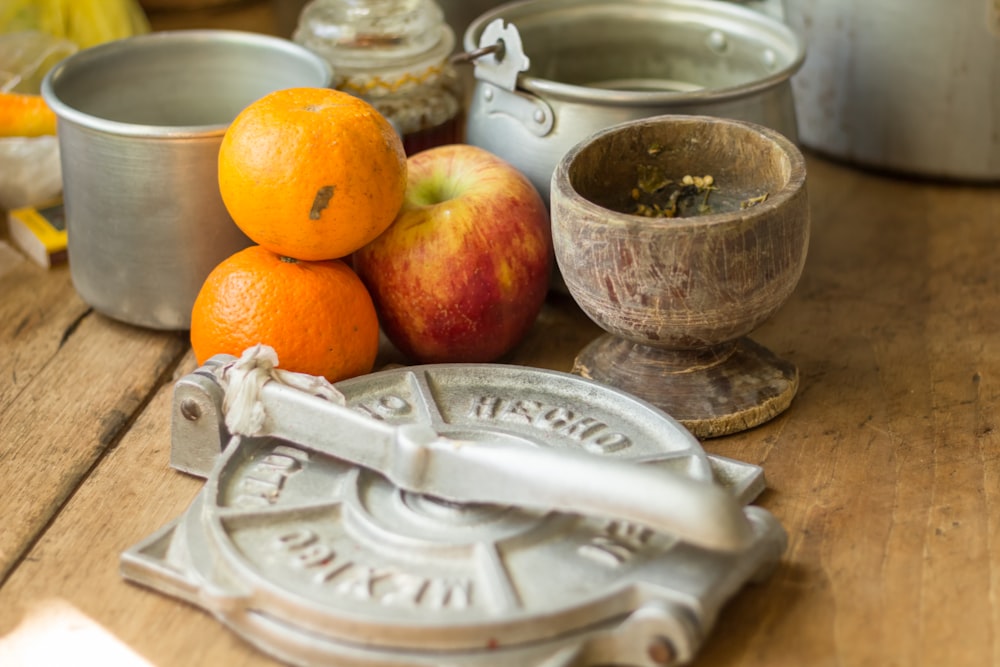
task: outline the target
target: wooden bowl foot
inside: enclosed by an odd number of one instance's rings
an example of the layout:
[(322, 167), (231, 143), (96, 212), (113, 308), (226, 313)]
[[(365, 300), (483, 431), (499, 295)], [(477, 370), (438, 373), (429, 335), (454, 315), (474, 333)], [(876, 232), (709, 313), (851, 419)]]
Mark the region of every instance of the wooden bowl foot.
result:
[(709, 350), (667, 350), (648, 346), (605, 334), (588, 345), (576, 357), (573, 372), (630, 393), (658, 407), (679, 421), (698, 438), (709, 438), (732, 434), (765, 423), (788, 408), (798, 388), (798, 371), (795, 365), (779, 358), (769, 350), (746, 337)]

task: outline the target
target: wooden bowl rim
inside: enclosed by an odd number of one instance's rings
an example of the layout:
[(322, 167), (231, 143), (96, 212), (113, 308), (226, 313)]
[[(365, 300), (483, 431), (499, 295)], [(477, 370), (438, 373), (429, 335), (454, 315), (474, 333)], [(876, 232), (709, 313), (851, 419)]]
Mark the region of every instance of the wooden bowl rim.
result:
[(667, 123), (688, 125), (695, 124), (728, 125), (759, 134), (776, 146), (790, 161), (790, 171), (787, 183), (778, 192), (769, 192), (766, 201), (746, 209), (668, 219), (672, 228), (706, 226), (744, 220), (765, 215), (784, 205), (806, 187), (807, 173), (804, 155), (795, 143), (776, 130), (754, 122), (729, 118), (703, 115), (664, 114), (655, 116), (630, 120), (601, 129), (584, 138), (563, 155), (553, 173), (551, 183), (552, 210), (556, 209), (556, 196), (568, 203), (598, 213), (603, 211), (614, 214), (602, 220), (602, 224), (614, 225), (657, 224), (662, 225), (663, 221), (607, 208), (594, 203), (579, 193), (570, 183), (569, 168), (578, 155), (594, 143), (611, 135), (623, 132), (631, 128)]

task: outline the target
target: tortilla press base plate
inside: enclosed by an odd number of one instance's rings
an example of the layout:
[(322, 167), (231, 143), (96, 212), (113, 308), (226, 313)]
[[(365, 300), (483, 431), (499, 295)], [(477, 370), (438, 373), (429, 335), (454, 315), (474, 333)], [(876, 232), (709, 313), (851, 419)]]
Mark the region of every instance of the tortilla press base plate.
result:
[[(746, 583), (769, 575), (785, 548), (785, 533), (774, 517), (760, 507), (743, 507), (753, 535), (747, 549), (715, 550), (695, 546), (673, 535), (620, 519), (489, 504), (463, 504), (402, 490), (379, 473), (348, 463), (322, 449), (273, 437), (227, 437), (217, 421), (202, 419), (197, 431), (174, 428), (174, 466), (208, 474), (205, 486), (182, 517), (122, 554), (121, 569), (127, 579), (203, 608), (259, 649), (289, 664), (353, 666), (567, 666), (612, 664), (656, 667), (690, 661), (708, 634), (722, 605)], [(724, 486), (745, 506), (764, 488), (760, 467), (706, 455), (697, 440), (665, 413), (622, 392), (573, 375), (514, 366), (449, 364), (391, 369), (336, 384), (350, 409), (393, 424), (425, 423), (444, 436), (485, 443), (507, 441), (623, 459)], [(177, 382), (174, 418), (190, 422), (192, 399), (218, 400), (210, 374), (201, 369)], [(593, 479), (579, 479), (594, 494), (615, 494)], [(210, 471), (196, 470), (211, 456), (217, 460)], [(318, 419), (316, 430), (337, 428)], [(559, 467), (546, 472), (556, 480)]]

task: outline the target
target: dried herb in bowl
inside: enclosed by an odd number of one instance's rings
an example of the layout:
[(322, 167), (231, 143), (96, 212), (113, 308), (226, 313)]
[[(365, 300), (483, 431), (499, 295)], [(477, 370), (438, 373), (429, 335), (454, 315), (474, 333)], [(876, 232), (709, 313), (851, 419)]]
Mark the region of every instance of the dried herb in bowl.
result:
[[(638, 164), (636, 182), (629, 194), (630, 205), (617, 211), (652, 218), (681, 218), (746, 209), (766, 201), (768, 193), (757, 194), (748, 197), (743, 193), (727, 192), (719, 186), (714, 176), (710, 174), (699, 176), (687, 174), (679, 178), (671, 178), (660, 165)], [(650, 147), (650, 155), (656, 155), (655, 148)]]

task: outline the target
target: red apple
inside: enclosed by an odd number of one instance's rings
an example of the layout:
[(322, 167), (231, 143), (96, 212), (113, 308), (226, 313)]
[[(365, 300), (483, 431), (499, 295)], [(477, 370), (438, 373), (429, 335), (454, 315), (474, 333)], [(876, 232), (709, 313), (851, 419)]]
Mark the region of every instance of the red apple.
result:
[(392, 226), (353, 256), (356, 270), (371, 292), (384, 334), (410, 361), (419, 363), (495, 361), (522, 340), (536, 319), (547, 293), (553, 261), (551, 231), (546, 206), (531, 182), (513, 166), (479, 147), (457, 144), (428, 149), (408, 157), (408, 184), (403, 205)]

